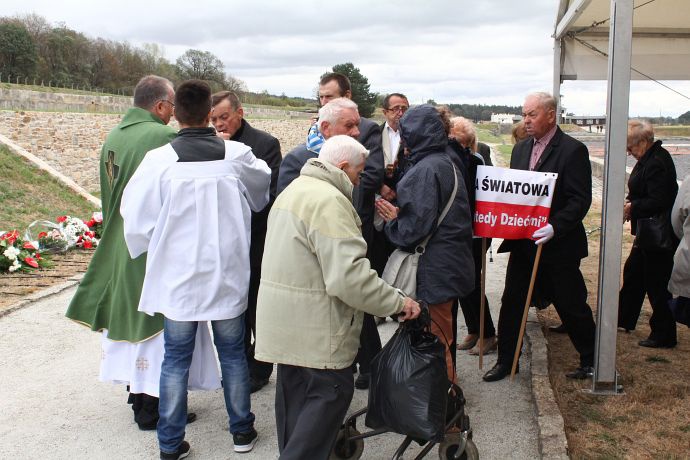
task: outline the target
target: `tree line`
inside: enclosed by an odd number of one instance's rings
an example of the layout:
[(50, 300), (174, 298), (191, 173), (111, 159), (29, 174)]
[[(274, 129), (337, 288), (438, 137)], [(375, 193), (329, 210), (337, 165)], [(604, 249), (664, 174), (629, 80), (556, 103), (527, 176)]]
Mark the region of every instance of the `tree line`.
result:
[(219, 58), (208, 51), (189, 49), (173, 63), (164, 58), (162, 47), (156, 44), (148, 43), (138, 47), (125, 42), (89, 37), (68, 27), (63, 23), (52, 25), (44, 17), (34, 14), (0, 18), (0, 81), (28, 82), (50, 86), (86, 88), (98, 88), (102, 91), (115, 94), (132, 95), (135, 85), (143, 75), (154, 74), (170, 79), (174, 84), (191, 78), (206, 80), (214, 91), (226, 89), (241, 93), (243, 100), (250, 99), (253, 103), (280, 106), (296, 106), (315, 105), (316, 101), (312, 99), (270, 95), (266, 92), (250, 93), (243, 81), (225, 72), (223, 63)]

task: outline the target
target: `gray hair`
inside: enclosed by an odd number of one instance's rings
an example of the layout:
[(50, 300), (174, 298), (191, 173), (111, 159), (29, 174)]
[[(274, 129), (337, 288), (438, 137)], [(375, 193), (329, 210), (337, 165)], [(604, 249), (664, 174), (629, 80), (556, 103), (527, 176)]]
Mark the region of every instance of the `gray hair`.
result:
[(628, 120), (628, 129), (627, 140), (630, 145), (638, 145), (641, 141), (645, 141), (650, 144), (654, 143), (654, 131), (652, 125), (648, 121), (642, 120)]
[(540, 106), (548, 110), (557, 111), (557, 102), (555, 98), (550, 94), (546, 92), (536, 92), (528, 95), (527, 98), (536, 98), (538, 101)]
[(346, 160), (352, 166), (359, 166), (369, 156), (369, 151), (361, 144), (356, 140), (346, 135), (335, 135), (325, 141), (320, 150), (319, 155), (320, 159), (331, 164), (336, 165)]
[(473, 152), (477, 152), (477, 142), (476, 131), (473, 123), (466, 118), (457, 116), (450, 119), (451, 126), (450, 131), (450, 137), (454, 138), (464, 147), (470, 148)]
[(322, 130), (322, 123), (327, 121), (330, 125), (334, 125), (340, 117), (342, 111), (348, 109), (358, 110), (357, 104), (347, 98), (342, 97), (340, 98), (335, 98), (323, 106), (319, 111), (319, 117), (317, 123), (319, 130)]
[(146, 75), (137, 84), (134, 91), (134, 106), (148, 110), (152, 109), (156, 103), (161, 100), (169, 100), (169, 91), (173, 89), (173, 85), (168, 79), (154, 75)]

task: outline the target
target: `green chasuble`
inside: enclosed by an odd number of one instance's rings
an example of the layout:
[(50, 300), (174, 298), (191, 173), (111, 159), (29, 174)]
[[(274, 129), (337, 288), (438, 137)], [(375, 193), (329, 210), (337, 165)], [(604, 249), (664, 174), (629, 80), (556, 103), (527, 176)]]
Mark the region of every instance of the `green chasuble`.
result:
[(124, 239), (123, 220), (119, 211), (123, 190), (148, 151), (166, 144), (176, 136), (176, 132), (148, 110), (134, 107), (128, 110), (119, 125), (110, 132), (102, 148), (100, 160), (100, 182), (103, 218), (102, 237), (89, 266), (66, 312), (68, 318), (88, 326), (95, 331), (108, 330), (108, 339), (116, 341), (141, 342), (159, 333), (163, 330), (163, 317), (159, 314), (150, 316), (137, 310), (145, 273), (146, 253), (135, 259), (131, 259)]

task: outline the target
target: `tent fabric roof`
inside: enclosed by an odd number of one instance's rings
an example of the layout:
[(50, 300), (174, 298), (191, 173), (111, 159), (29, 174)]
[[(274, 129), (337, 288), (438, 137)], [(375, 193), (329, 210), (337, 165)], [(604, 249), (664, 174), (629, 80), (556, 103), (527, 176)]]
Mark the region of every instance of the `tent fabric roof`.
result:
[[(631, 79), (635, 80), (651, 78), (659, 80), (690, 80), (690, 0), (634, 0), (632, 53), (631, 68)], [(611, 0), (562, 0), (557, 17), (554, 38), (562, 38), (562, 53), (561, 80), (607, 80), (607, 60)]]

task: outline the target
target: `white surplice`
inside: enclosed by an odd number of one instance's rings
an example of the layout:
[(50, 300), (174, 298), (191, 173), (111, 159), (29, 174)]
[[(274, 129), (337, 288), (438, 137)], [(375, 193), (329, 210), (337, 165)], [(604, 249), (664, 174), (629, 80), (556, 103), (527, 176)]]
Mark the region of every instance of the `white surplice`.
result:
[(239, 316), (246, 310), (250, 271), (249, 256), (251, 211), (260, 211), (268, 203), (271, 171), (265, 162), (255, 157), (248, 146), (237, 142), (225, 141), (225, 158), (221, 160), (192, 162), (178, 162), (178, 155), (169, 143), (148, 153), (124, 190), (120, 210), (123, 217), (125, 238), (130, 254), (134, 258), (148, 251), (145, 277), (138, 310), (151, 314), (159, 312), (168, 318), (178, 321), (197, 321), (231, 319)]
[[(105, 382), (129, 385), (131, 393), (144, 393), (148, 395), (158, 397), (161, 366), (164, 354), (164, 336), (162, 332), (142, 342), (134, 343), (123, 341), (112, 341), (107, 338), (107, 330), (103, 330), (102, 339), (102, 350), (99, 380)], [(188, 388), (192, 390), (214, 390), (221, 387), (220, 375), (208, 324), (204, 322), (198, 325), (196, 340), (189, 375)]]

